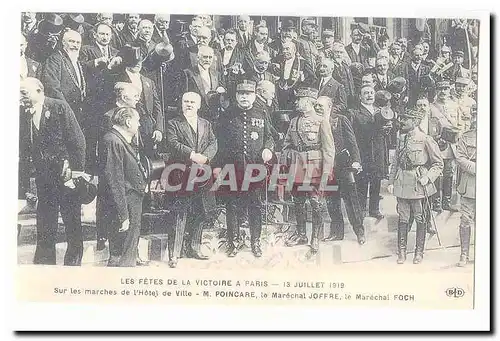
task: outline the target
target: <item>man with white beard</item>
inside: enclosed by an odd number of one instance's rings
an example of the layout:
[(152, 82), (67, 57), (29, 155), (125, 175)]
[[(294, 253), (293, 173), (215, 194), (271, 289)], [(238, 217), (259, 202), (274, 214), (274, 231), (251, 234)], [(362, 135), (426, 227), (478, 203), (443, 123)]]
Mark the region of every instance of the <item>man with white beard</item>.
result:
[(67, 30), (62, 37), (62, 49), (55, 52), (46, 59), (40, 78), (45, 87), (45, 92), (48, 97), (64, 100), (70, 105), (81, 128), (85, 131), (86, 113), (84, 107), (87, 91), (86, 83), (87, 75), (87, 67), (78, 61), (81, 47), (81, 35), (77, 32), (73, 30)]

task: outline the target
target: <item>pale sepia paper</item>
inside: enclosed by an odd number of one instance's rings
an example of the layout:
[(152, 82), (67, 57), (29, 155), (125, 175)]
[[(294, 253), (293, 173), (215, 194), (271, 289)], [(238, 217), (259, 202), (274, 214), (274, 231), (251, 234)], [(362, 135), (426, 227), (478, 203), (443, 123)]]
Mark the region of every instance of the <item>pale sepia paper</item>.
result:
[[(235, 269), (209, 270), (180, 268), (172, 270), (164, 266), (129, 269), (114, 269), (84, 266), (80, 268), (23, 265), (15, 266), (15, 284), (11, 291), (23, 306), (28, 302), (45, 302), (64, 303), (58, 308), (76, 304), (93, 304), (107, 309), (109, 304), (118, 304), (117, 311), (136, 304), (167, 305), (179, 304), (186, 307), (207, 306), (256, 307), (264, 310), (268, 306), (291, 307), (295, 309), (326, 308), (332, 309), (341, 308), (359, 309), (360, 314), (377, 314), (377, 310), (365, 311), (360, 309), (377, 308), (402, 309), (406, 312), (419, 309), (465, 310), (485, 308), (490, 299), (483, 296), (489, 293), (489, 214), (486, 210), (489, 205), (489, 115), (483, 113), (489, 113), (489, 19), (486, 15), (468, 14), (462, 11), (457, 17), (481, 18), (481, 36), (480, 40), (481, 60), (479, 67), (479, 90), (478, 150), (478, 174), (485, 174), (477, 177), (477, 217), (476, 226), (481, 226), (476, 231), (475, 263), (465, 271), (438, 270), (423, 266), (422, 272), (410, 264), (397, 268), (394, 258), (366, 267), (363, 262), (324, 267), (308, 265), (291, 270), (281, 269), (260, 270), (254, 269)], [(375, 8), (367, 15), (367, 9), (356, 6), (358, 11), (353, 9), (348, 13), (352, 16), (389, 16), (386, 9)], [(327, 298), (301, 299), (272, 298), (273, 293), (304, 294), (307, 298), (311, 294), (327, 293)], [(255, 298), (231, 298), (216, 296), (217, 291), (234, 291), (254, 293)], [(230, 286), (196, 286), (196, 279), (226, 280), (232, 282)], [(447, 17), (447, 11), (420, 11), (406, 15), (441, 17)], [(146, 296), (122, 295), (123, 290), (149, 290), (159, 296)], [(356, 299), (357, 293), (365, 296), (376, 295), (387, 296), (389, 300), (370, 300)], [(85, 289), (116, 291), (117, 295), (85, 294)], [(322, 282), (325, 288), (292, 288), (298, 282), (314, 283), (320, 287)], [(140, 285), (139, 279), (162, 280), (163, 284)], [(464, 290), (464, 295), (446, 295), (449, 288), (459, 288)], [(193, 13), (193, 9), (176, 10), (168, 8), (171, 13)], [(342, 283), (345, 288), (329, 288), (330, 283)], [(405, 17), (405, 13), (391, 12), (391, 16)], [(267, 282), (267, 287), (256, 286), (256, 281)], [(141, 12), (156, 12), (147, 8), (134, 10)], [(66, 289), (66, 293), (55, 293), (55, 288)], [(217, 11), (227, 12), (219, 3)], [(175, 280), (177, 285), (168, 285), (168, 280)], [(239, 8), (232, 7), (231, 12), (239, 13)], [(123, 10), (114, 7), (110, 11), (119, 12)], [(276, 7), (273, 12), (280, 13), (282, 8)], [(325, 15), (314, 12), (311, 8), (310, 15)], [(126, 284), (127, 280), (133, 279), (135, 284)], [(206, 9), (211, 13), (217, 13), (216, 9)], [(287, 289), (285, 282), (289, 282), (292, 287)], [(72, 294), (71, 289), (82, 292)], [(164, 296), (164, 292), (170, 292), (171, 296)], [(238, 279), (242, 286), (235, 286)], [(456, 328), (461, 329), (466, 327), (462, 324)], [(189, 291), (192, 296), (183, 296)], [(264, 12), (256, 8), (253, 12)], [(288, 8), (288, 12), (296, 12)]]

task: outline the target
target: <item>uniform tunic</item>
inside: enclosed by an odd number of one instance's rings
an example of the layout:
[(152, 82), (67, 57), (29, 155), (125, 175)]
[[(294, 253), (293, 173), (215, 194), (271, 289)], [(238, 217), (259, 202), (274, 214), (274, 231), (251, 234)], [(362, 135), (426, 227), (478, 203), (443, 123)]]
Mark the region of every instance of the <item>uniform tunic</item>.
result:
[(460, 210), (461, 214), (461, 225), (468, 226), (475, 221), (475, 215), (476, 179), (476, 150), (477, 142), (476, 137), (477, 135), (476, 130), (470, 130), (461, 137), (457, 144), (456, 160), (459, 170), (457, 181), (457, 191), (461, 196), (461, 206)]

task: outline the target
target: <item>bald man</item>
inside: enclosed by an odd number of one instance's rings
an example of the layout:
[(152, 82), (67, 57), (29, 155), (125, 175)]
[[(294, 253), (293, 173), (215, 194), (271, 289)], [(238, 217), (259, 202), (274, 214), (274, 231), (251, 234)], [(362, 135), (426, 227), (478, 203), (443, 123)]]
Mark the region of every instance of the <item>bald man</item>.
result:
[(75, 191), (71, 191), (64, 185), (65, 181), (61, 177), (64, 162), (73, 171), (83, 171), (85, 162), (85, 140), (82, 132), (70, 107), (65, 101), (51, 98), (45, 96), (44, 87), (38, 79), (29, 77), (21, 82), (20, 95), (21, 104), (23, 108), (20, 118), (20, 160), (31, 160), (34, 168), (38, 200), (36, 219), (37, 219), (37, 242), (34, 260), (34, 264), (56, 264), (56, 240), (58, 228), (58, 216), (60, 211), (63, 220), (68, 245), (64, 259), (64, 265), (73, 266), (80, 266), (83, 252), (83, 239), (81, 223), (81, 204)]
[[(210, 122), (198, 116), (201, 105), (201, 96), (194, 92), (185, 92), (181, 100), (182, 113), (168, 122), (167, 129), (167, 144), (171, 153), (170, 162), (186, 165), (188, 172), (195, 165), (209, 165), (217, 152), (217, 141)], [(209, 258), (200, 251), (203, 222), (215, 207), (215, 199), (212, 193), (205, 191), (212, 186), (207, 186), (200, 188), (195, 187), (191, 190), (185, 187), (188, 185), (182, 172), (178, 173), (172, 172), (169, 177), (172, 181), (171, 186), (181, 183), (181, 190), (176, 193), (182, 193), (175, 197), (174, 204), (176, 219), (174, 231), (170, 231), (168, 244), (169, 266), (176, 267), (183, 243), (186, 245), (185, 251), (186, 257), (202, 260)]]

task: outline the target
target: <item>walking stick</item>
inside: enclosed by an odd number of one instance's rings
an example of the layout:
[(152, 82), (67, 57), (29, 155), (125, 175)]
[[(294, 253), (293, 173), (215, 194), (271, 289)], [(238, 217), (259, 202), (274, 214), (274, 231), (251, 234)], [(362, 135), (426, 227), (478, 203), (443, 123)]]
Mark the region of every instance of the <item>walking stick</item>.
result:
[[(430, 204), (428, 193), (426, 188), (425, 185), (422, 185), (424, 193), (426, 204), (429, 214), (431, 218), (431, 222), (433, 225), (436, 232), (436, 234), (438, 241), (439, 246), (442, 247), (442, 246), (439, 233), (435, 219), (431, 209)], [(420, 177), (421, 177), (421, 173), (420, 168), (417, 168), (417, 176)]]

